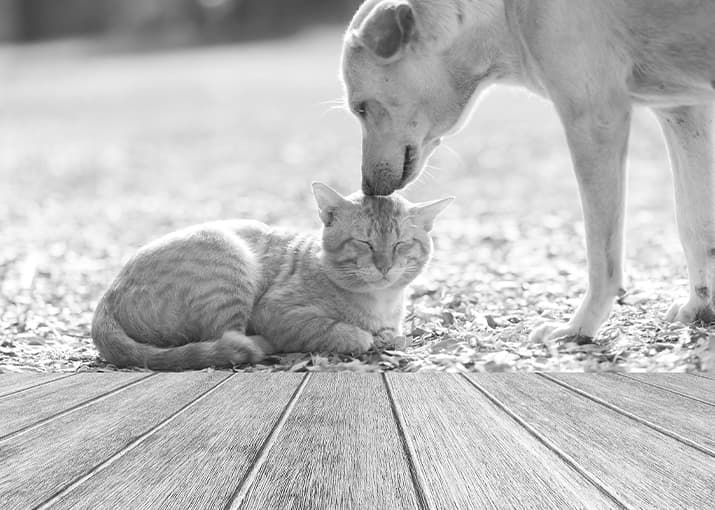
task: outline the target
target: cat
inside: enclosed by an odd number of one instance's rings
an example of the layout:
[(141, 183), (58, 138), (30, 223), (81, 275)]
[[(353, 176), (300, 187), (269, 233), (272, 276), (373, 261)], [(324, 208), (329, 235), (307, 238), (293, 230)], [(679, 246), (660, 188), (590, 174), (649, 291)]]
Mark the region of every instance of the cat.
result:
[(359, 191), (345, 198), (327, 185), (315, 182), (312, 187), (322, 225), (322, 237), (280, 229), (250, 220), (227, 220), (201, 224), (174, 232), (144, 246), (129, 260), (99, 302), (92, 322), (92, 337), (102, 357), (116, 366), (138, 366), (156, 370), (222, 368), (257, 362), (276, 352), (334, 352), (359, 354), (369, 349), (377, 339), (383, 346), (402, 334), (405, 287), (423, 270), (432, 253), (431, 231), (435, 218), (454, 197), (414, 205), (400, 196), (365, 196)]

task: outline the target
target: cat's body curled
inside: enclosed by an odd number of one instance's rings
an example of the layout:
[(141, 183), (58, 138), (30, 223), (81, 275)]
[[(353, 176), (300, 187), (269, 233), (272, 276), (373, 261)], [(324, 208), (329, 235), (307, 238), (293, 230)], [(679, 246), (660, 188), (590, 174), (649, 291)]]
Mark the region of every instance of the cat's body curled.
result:
[(227, 220), (198, 225), (169, 234), (141, 248), (125, 266), (99, 302), (92, 325), (92, 337), (102, 357), (117, 366), (137, 366), (160, 370), (200, 369), (256, 362), (274, 352), (323, 351), (360, 353), (370, 348), (376, 338), (386, 341), (401, 333), (405, 288), (423, 269), (433, 251), (429, 232), (435, 217), (451, 199), (415, 205), (396, 195), (389, 197), (363, 196), (360, 192), (344, 198), (326, 185), (315, 183), (313, 187), (323, 226), (322, 237), (274, 228), (252, 220)]

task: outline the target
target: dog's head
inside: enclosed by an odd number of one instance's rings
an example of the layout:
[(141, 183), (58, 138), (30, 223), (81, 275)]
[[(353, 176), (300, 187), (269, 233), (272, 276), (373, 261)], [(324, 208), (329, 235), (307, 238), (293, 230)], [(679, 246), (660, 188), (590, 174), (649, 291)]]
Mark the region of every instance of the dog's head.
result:
[(419, 3), (402, 0), (367, 0), (356, 13), (345, 35), (342, 59), (342, 70), (347, 99), (351, 110), (360, 120), (363, 132), (362, 185), (364, 193), (371, 195), (387, 195), (404, 186), (416, 178), (432, 151), (439, 145), (442, 136), (458, 128), (480, 80), (473, 67), (467, 69), (457, 57), (463, 53), (458, 37), (464, 16), (460, 13), (431, 10)]

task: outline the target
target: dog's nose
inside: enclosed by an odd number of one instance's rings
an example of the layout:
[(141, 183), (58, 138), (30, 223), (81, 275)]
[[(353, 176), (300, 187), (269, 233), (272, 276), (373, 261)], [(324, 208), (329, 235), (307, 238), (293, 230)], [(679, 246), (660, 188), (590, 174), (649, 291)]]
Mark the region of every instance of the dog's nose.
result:
[(366, 195), (370, 196), (375, 195), (374, 187), (373, 186), (369, 179), (365, 177), (363, 177), (362, 182), (362, 192)]

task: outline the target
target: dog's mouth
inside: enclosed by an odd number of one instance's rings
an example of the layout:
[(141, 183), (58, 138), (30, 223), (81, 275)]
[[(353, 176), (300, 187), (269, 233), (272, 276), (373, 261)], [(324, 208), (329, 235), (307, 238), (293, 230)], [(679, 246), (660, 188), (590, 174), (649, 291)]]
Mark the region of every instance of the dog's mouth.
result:
[(415, 172), (419, 157), (417, 147), (408, 144), (405, 148), (404, 159), (400, 187), (404, 187), (412, 178)]

